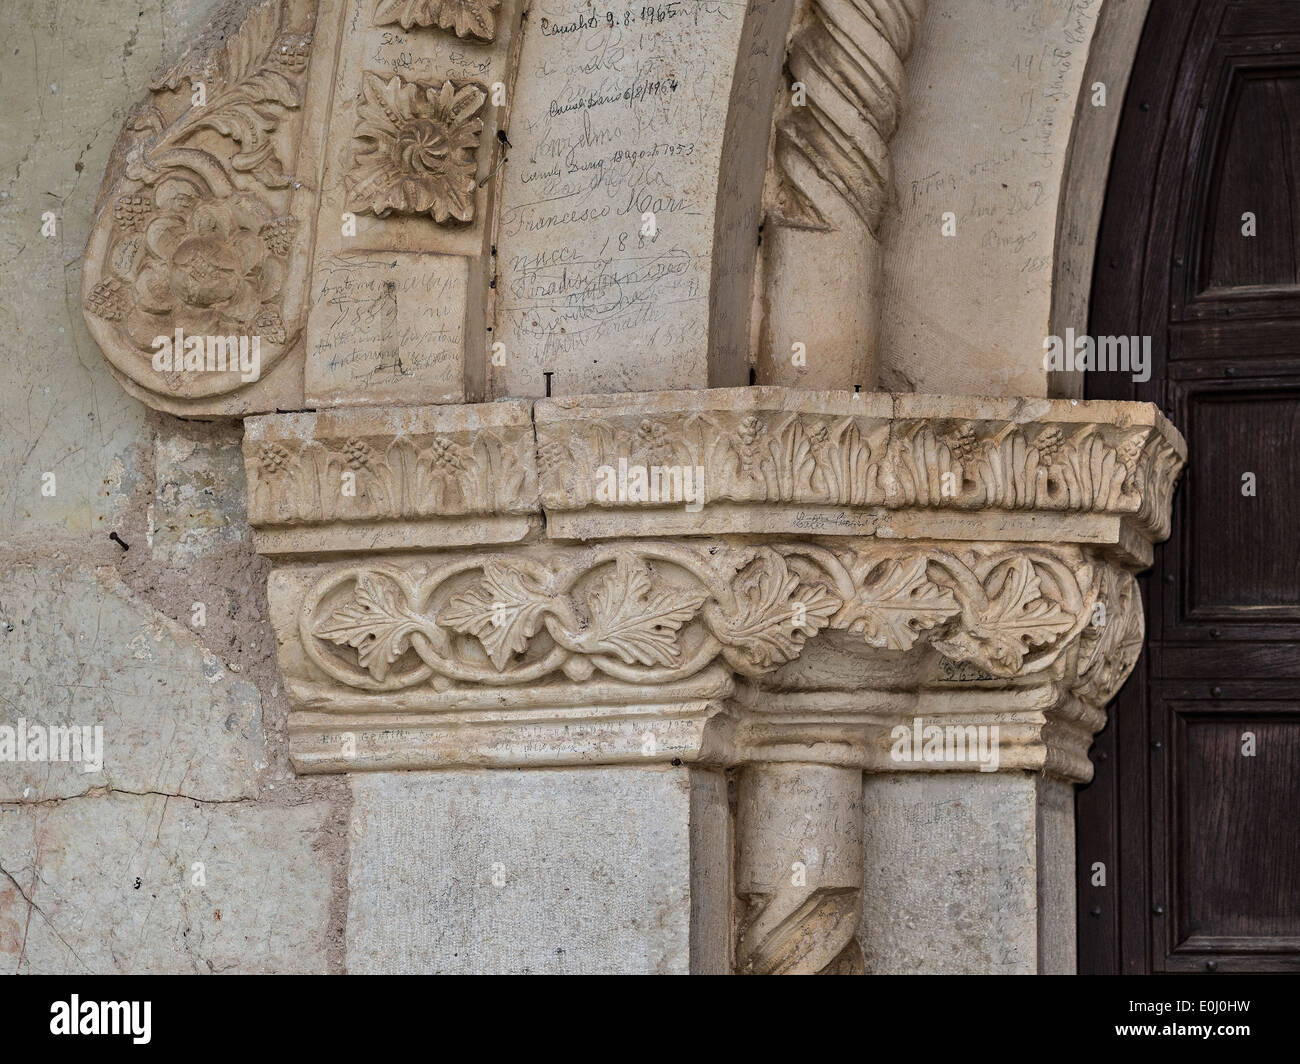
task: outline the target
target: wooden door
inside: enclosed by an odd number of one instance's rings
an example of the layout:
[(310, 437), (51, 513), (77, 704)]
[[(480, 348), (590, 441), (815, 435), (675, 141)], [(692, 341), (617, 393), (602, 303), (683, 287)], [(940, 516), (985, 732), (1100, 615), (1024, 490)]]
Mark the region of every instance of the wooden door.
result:
[(1146, 400), (1160, 404), (1188, 439), (1189, 464), (1175, 499), (1172, 535), (1143, 579), (1149, 642), (1094, 749), (1095, 780), (1078, 794), (1079, 971), (1084, 972), (1222, 972), (1300, 970), (1300, 3), (1283, 0), (1153, 0), (1121, 118), (1096, 259), (1090, 329), (1093, 335), (1150, 335), (1154, 354), (1150, 380), (1142, 384), (1120, 374), (1090, 374), (1087, 397)]

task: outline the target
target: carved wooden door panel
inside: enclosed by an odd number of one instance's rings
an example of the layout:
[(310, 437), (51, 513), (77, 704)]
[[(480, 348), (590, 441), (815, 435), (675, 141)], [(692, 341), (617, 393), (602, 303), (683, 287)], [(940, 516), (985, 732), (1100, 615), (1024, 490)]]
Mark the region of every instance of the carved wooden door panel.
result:
[(1266, 0), (1153, 0), (1122, 114), (1096, 260), (1090, 332), (1097, 335), (1150, 335), (1154, 360), (1148, 382), (1108, 373), (1090, 374), (1089, 398), (1143, 399), (1161, 404), (1188, 439), (1190, 463), (1175, 501), (1172, 537), (1143, 579), (1149, 643), (1094, 749), (1095, 779), (1078, 794), (1080, 972), (1276, 971), (1300, 969), (1300, 451), (1300, 4)]

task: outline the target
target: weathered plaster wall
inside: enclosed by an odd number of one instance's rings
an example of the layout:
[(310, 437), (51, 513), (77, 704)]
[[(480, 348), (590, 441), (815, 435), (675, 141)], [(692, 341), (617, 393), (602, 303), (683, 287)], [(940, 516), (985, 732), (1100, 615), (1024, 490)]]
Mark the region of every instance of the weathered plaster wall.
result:
[[(223, 971), (341, 971), (350, 795), (345, 779), (294, 780), (284, 755), (285, 703), (274, 664), (274, 639), (266, 619), (264, 563), (250, 550), (238, 426), (187, 423), (153, 414), (121, 390), (85, 329), (78, 299), (81, 263), (100, 177), (125, 115), (165, 55), (175, 55), (213, 10), (211, 0), (143, 0), (129, 5), (22, 1), (0, 10), (6, 52), (0, 67), (0, 256), (7, 281), (0, 325), (0, 723), (103, 725), (104, 767), (97, 775), (70, 764), (0, 762), (0, 972)], [(54, 212), (56, 235), (42, 236), (42, 212)], [(205, 606), (206, 626), (192, 627), (193, 605)], [(46, 472), (55, 474), (55, 495), (41, 494)]]
[[(908, 65), (907, 110), (893, 144), (897, 198), (884, 227), (885, 265), (881, 351), (881, 386), (888, 390), (1010, 396), (1078, 395), (1078, 382), (1049, 381), (1043, 366), (1044, 336), (1067, 325), (1086, 333), (1092, 256), (1116, 125), (1148, 0), (931, 0), (919, 42)], [(1105, 107), (1093, 107), (1091, 86), (1100, 81), (1107, 87)], [(956, 233), (944, 235), (945, 212), (952, 213)]]

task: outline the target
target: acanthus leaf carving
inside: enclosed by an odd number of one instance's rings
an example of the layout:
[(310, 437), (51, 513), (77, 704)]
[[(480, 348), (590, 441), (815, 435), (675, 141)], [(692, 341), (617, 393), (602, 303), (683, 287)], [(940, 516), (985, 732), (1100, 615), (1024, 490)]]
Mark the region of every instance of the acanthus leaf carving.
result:
[[(482, 428), (469, 432), (301, 440), (293, 438), (267, 440), (246, 446), (250, 488), (249, 520), (256, 526), (352, 519), (416, 519), (435, 516), (529, 512), (534, 480), (530, 433), (517, 429), (496, 432)], [(343, 497), (337, 490), (340, 472), (347, 468), (357, 475), (356, 495)]]
[[(210, 129), (238, 143), (241, 149), (229, 161), (235, 170), (253, 173), (267, 188), (283, 188), (289, 181), (283, 161), (277, 155), (273, 135), (285, 110), (299, 107), (301, 100), (297, 85), (279, 67), (282, 52), (274, 32), (278, 16), (273, 4), (255, 10), (228, 41), (216, 66), (212, 100), (183, 114), (152, 149), (154, 153), (183, 142), (202, 129)], [(176, 89), (182, 81), (196, 82), (199, 70), (214, 65), (206, 59), (198, 68), (185, 61), (154, 82), (153, 88)]]
[(1183, 460), (1159, 423), (1132, 430), (1088, 420), (1051, 420), (1030, 426), (1010, 418), (864, 416), (847, 413), (809, 414), (762, 408), (671, 412), (652, 419), (632, 416), (595, 417), (583, 412), (539, 424), (538, 446), (543, 506), (556, 511), (643, 506), (642, 502), (593, 493), (592, 477), (580, 474), (625, 459), (634, 464), (700, 467), (708, 490), (706, 505), (728, 502), (899, 509), (985, 510), (1102, 513), (1128, 517), (1143, 531), (1161, 510), (1149, 498), (1174, 479)]

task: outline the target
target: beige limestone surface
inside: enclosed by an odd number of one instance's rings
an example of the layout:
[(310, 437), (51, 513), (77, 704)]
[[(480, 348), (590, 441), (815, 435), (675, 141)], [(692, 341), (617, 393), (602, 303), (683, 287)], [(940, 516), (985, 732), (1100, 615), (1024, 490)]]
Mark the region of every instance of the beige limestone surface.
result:
[(329, 802), (316, 801), (285, 808), (247, 803), (203, 803), (156, 794), (114, 793), (52, 805), (0, 805), (0, 971), (23, 974), (246, 973), (309, 973), (329, 970), (328, 939), (322, 932), (331, 920), (330, 856), (319, 842), (335, 830)]
[(355, 795), (348, 936), (349, 970), (362, 973), (639, 974), (717, 974), (727, 971), (729, 892), (726, 786), (721, 774), (698, 769), (660, 767), (355, 775), (350, 781)]
[[(931, 0), (924, 30), (909, 64), (908, 113), (893, 144), (897, 197), (884, 225), (885, 262), (882, 295), (881, 386), (897, 391), (1038, 396), (1050, 394), (1042, 341), (1053, 330), (1087, 331), (1086, 297), (1111, 145), (1146, 4), (1145, 0), (1038, 0), (1028, 3), (987, 0)], [(1093, 85), (1100, 80), (1106, 87), (1106, 106), (1093, 108)], [(955, 225), (955, 235), (943, 235), (947, 213)], [(1081, 142), (1072, 157), (1076, 126)]]

